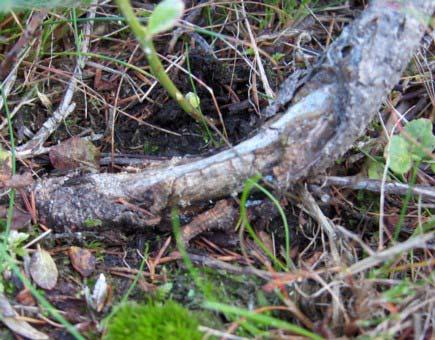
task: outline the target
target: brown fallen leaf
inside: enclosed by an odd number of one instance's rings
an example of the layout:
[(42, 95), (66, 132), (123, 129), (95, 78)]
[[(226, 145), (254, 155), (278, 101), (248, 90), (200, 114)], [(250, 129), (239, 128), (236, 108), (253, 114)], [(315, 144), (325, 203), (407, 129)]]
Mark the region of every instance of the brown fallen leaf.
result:
[(84, 249), (79, 247), (71, 246), (68, 252), (71, 263), (74, 269), (78, 272), (84, 277), (88, 277), (92, 274), (95, 269), (96, 259), (88, 249)]
[(38, 246), (38, 250), (33, 254), (30, 262), (30, 266), (29, 270), (33, 280), (34, 280), (37, 285), (44, 289), (50, 290), (54, 288), (56, 285), (58, 277), (58, 270), (56, 265), (53, 259), (49, 253)]
[(29, 289), (25, 288), (19, 292), (15, 297), (18, 303), (19, 303), (26, 306), (32, 306), (36, 305), (36, 302), (31, 293)]
[(98, 169), (99, 165), (100, 151), (89, 141), (75, 136), (58, 145), (51, 147), (49, 154), (49, 158), (54, 168), (61, 170), (70, 170), (78, 168), (93, 169)]
[(45, 334), (37, 330), (25, 321), (21, 320), (17, 318), (18, 314), (13, 308), (10, 304), (6, 297), (0, 292), (0, 313), (2, 316), (1, 320), (10, 330), (19, 335), (29, 339), (36, 340), (45, 340), (50, 338)]

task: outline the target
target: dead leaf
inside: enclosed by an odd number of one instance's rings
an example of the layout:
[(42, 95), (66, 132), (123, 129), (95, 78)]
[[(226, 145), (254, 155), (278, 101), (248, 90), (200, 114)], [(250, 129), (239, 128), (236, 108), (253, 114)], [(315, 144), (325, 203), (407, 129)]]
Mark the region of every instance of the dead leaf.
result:
[(49, 154), (49, 158), (54, 168), (61, 170), (70, 170), (78, 168), (93, 169), (99, 169), (99, 162), (100, 154), (98, 148), (93, 145), (90, 141), (77, 137), (73, 137), (58, 145), (51, 147)]
[(84, 277), (89, 277), (93, 272), (95, 270), (96, 260), (95, 258), (89, 250), (78, 247), (72, 246), (69, 250), (69, 255), (73, 268), (78, 272)]
[(51, 110), (52, 106), (52, 103), (48, 96), (46, 94), (42, 93), (37, 90), (37, 95), (40, 100), (40, 101), (47, 109)]
[(25, 288), (19, 292), (16, 296), (16, 300), (21, 304), (27, 306), (32, 306), (36, 305), (36, 302), (28, 288)]
[(7, 180), (11, 177), (12, 173), (12, 163), (11, 156), (10, 152), (7, 151), (2, 149), (0, 145), (0, 182), (3, 182)]
[(57, 267), (53, 259), (50, 254), (46, 251), (40, 248), (33, 254), (30, 263), (30, 273), (33, 279), (37, 285), (44, 289), (50, 290), (54, 288), (56, 285), (58, 277), (58, 272)]
[(17, 318), (18, 314), (12, 307), (7, 299), (4, 295), (0, 293), (0, 312), (2, 315), (1, 320), (10, 330), (19, 335), (29, 339), (36, 340), (45, 340), (50, 338), (47, 335), (33, 328), (30, 324), (25, 321), (21, 320)]

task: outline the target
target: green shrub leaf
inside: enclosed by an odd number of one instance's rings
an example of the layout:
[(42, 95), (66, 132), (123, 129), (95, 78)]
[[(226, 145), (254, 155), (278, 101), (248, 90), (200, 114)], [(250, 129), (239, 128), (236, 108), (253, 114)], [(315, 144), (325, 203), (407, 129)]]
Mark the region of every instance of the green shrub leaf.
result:
[(390, 152), (386, 156), (386, 158), (389, 157), (390, 161), (389, 167), (395, 172), (399, 174), (404, 174), (408, 172), (411, 168), (412, 164), (412, 158), (410, 153), (408, 149), (408, 143), (403, 137), (398, 135), (394, 135), (390, 140), (390, 146), (385, 150)]
[(153, 36), (160, 33), (170, 29), (175, 25), (178, 20), (182, 17), (184, 9), (184, 4), (182, 0), (164, 0), (156, 6), (149, 19), (148, 25), (148, 29), (149, 33)]
[(432, 122), (428, 119), (421, 118), (412, 121), (407, 124), (404, 129), (418, 144), (412, 143), (411, 141), (407, 141), (409, 145), (409, 151), (415, 158), (419, 160), (427, 158), (427, 152), (424, 152), (424, 148), (425, 149), (430, 152), (435, 148), (435, 137), (432, 132)]

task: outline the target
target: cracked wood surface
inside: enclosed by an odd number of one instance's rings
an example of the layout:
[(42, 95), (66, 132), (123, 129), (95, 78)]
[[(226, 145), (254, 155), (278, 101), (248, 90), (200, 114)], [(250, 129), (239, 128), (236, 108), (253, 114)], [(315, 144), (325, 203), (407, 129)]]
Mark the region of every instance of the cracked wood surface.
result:
[[(88, 220), (101, 220), (105, 226), (124, 227), (143, 227), (153, 225), (152, 221), (167, 208), (175, 204), (184, 205), (203, 200), (224, 197), (240, 191), (245, 180), (251, 176), (260, 173), (281, 186), (287, 186), (309, 175), (315, 175), (324, 170), (349, 149), (354, 141), (361, 135), (388, 94), (397, 82), (416, 49), (426, 28), (426, 23), (435, 8), (435, 1), (429, 0), (391, 1), (380, 0), (372, 2), (368, 9), (342, 32), (311, 71), (286, 108), (254, 136), (231, 149), (223, 151), (213, 156), (178, 165), (135, 173), (73, 175), (39, 180), (34, 188), (39, 216), (48, 225), (55, 228), (72, 227), (84, 228)], [(150, 212), (151, 216), (129, 206), (117, 203), (121, 198)]]

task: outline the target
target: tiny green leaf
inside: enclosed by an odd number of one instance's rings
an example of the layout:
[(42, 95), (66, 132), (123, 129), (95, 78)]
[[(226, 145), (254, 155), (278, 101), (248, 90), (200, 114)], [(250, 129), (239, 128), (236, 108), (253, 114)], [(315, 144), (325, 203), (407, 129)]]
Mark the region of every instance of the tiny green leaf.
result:
[(411, 154), (415, 156), (415, 158), (419, 160), (427, 158), (427, 152), (424, 152), (424, 148), (430, 152), (435, 148), (435, 137), (432, 132), (432, 122), (428, 119), (421, 118), (421, 119), (412, 120), (406, 125), (404, 129), (418, 144), (412, 143), (411, 141), (407, 141), (409, 145), (409, 150)]
[(389, 167), (395, 172), (399, 174), (404, 174), (408, 172), (411, 168), (412, 164), (412, 159), (408, 149), (408, 144), (406, 140), (401, 136), (395, 135), (390, 140), (390, 144), (386, 151), (390, 152), (385, 156), (390, 158), (390, 162)]
[(148, 27), (148, 31), (151, 36), (155, 35), (170, 29), (174, 27), (177, 21), (182, 17), (184, 9), (184, 4), (182, 0), (164, 0), (157, 5), (149, 18)]
[(286, 55), (286, 54), (278, 52), (276, 54), (275, 52), (272, 56), (273, 60), (275, 60), (277, 62), (281, 61)]
[(368, 168), (368, 176), (370, 179), (377, 180), (382, 179), (384, 170), (384, 165), (380, 162), (374, 160), (370, 160)]

